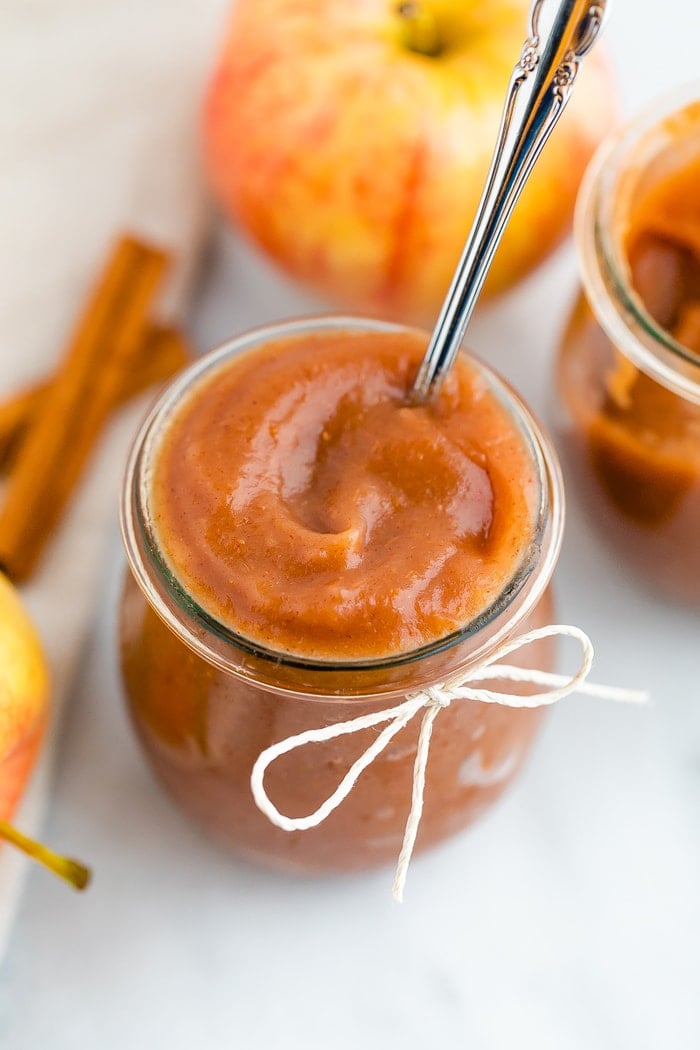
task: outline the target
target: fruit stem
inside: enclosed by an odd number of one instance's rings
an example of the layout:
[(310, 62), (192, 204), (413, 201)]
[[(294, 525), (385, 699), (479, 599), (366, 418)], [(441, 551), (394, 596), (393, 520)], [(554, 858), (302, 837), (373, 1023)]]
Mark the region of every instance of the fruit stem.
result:
[(90, 870), (82, 864), (74, 859), (61, 856), (48, 848), (26, 836), (4, 821), (0, 819), (0, 838), (4, 839), (69, 883), (77, 890), (83, 890), (89, 883), (91, 876)]
[(396, 7), (397, 13), (402, 20), (403, 28), (404, 44), (411, 51), (430, 57), (434, 57), (440, 54), (443, 49), (443, 42), (439, 32), (437, 20), (433, 11), (418, 0), (405, 0)]

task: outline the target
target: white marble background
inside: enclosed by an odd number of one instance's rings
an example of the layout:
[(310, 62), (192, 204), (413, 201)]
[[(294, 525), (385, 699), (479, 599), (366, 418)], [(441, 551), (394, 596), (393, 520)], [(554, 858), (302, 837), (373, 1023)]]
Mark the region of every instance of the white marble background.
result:
[[(403, 908), (391, 902), (389, 870), (360, 877), (294, 881), (234, 863), (197, 835), (154, 785), (127, 725), (116, 682), (113, 658), (113, 607), (120, 555), (115, 521), (112, 562), (105, 567), (101, 610), (64, 727), (57, 779), (46, 837), (91, 860), (97, 875), (88, 895), (76, 896), (42, 871), (33, 869), (0, 979), (0, 1045), (8, 1050), (121, 1050), (237, 1047), (246, 1050), (368, 1050), (459, 1046), (483, 1050), (656, 1050), (700, 1047), (700, 701), (698, 678), (700, 619), (646, 593), (601, 545), (574, 490), (570, 490), (567, 537), (557, 577), (559, 617), (587, 629), (596, 644), (595, 680), (650, 688), (654, 701), (645, 711), (571, 698), (552, 714), (523, 776), (507, 798), (472, 831), (413, 863)], [(553, 349), (576, 280), (570, 245), (514, 294), (482, 312), (470, 331), (469, 343), (509, 377), (550, 426), (555, 419), (550, 378)], [(607, 42), (615, 56), (628, 115), (664, 90), (697, 76), (698, 10), (696, 0), (613, 0)], [(190, 323), (202, 349), (253, 323), (313, 308), (222, 227)]]

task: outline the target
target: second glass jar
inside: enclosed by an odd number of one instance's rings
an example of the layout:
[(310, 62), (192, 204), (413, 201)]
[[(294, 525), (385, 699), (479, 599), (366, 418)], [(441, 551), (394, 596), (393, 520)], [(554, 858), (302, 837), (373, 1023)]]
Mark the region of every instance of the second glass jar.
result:
[(673, 598), (700, 608), (700, 296), (700, 218), (698, 188), (700, 177), (700, 84), (654, 107), (604, 146), (588, 171), (577, 205), (576, 234), (583, 288), (562, 338), (558, 361), (558, 387), (567, 412), (564, 427), (573, 468), (572, 481), (580, 485), (584, 501), (623, 560), (641, 579)]

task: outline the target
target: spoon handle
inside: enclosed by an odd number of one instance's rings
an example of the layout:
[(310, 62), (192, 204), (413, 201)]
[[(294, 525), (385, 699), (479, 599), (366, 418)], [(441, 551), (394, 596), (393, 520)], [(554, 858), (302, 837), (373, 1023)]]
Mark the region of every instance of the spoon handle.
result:
[(472, 228), (414, 384), (411, 397), (414, 403), (425, 402), (435, 394), (454, 361), (494, 254), (517, 199), (544, 145), (568, 101), (582, 58), (592, 46), (602, 26), (606, 11), (606, 0), (534, 0), (529, 14), (529, 34), (510, 79), (497, 141), (485, 187)]

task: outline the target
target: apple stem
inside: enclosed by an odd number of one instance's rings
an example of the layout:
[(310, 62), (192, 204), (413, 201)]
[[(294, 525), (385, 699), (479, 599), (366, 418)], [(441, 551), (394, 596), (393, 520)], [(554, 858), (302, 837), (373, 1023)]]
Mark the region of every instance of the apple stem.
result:
[(410, 50), (422, 55), (434, 57), (440, 54), (443, 48), (443, 43), (439, 33), (437, 20), (433, 12), (418, 0), (406, 0), (398, 4), (397, 13), (403, 21), (404, 33), (404, 43)]
[(4, 820), (0, 820), (0, 837), (6, 840), (30, 857), (42, 864), (55, 874), (62, 878), (78, 890), (83, 890), (89, 883), (91, 876), (90, 870), (81, 863), (71, 858), (64, 857), (56, 853), (47, 847), (24, 835)]

